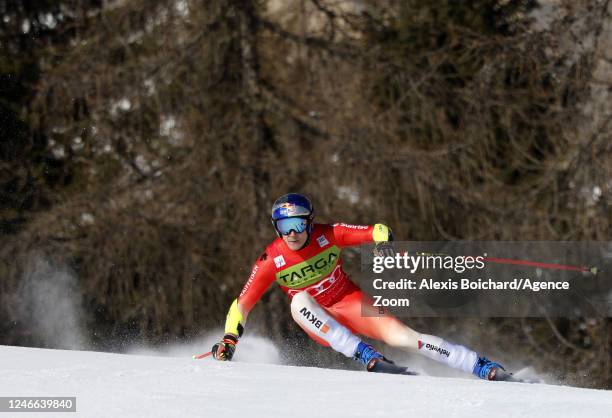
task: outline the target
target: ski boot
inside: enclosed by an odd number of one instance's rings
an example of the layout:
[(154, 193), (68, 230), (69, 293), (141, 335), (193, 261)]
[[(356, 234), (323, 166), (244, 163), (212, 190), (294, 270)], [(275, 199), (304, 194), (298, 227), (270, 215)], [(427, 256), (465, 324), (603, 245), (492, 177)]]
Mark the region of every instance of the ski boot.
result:
[(473, 374), (482, 379), (493, 381), (502, 381), (520, 383), (544, 383), (538, 377), (518, 377), (511, 373), (506, 371), (500, 364), (491, 361), (484, 357), (479, 357), (473, 370)]
[(386, 358), (370, 345), (363, 342), (360, 342), (355, 353), (354, 358), (365, 365), (368, 372), (411, 375), (416, 375), (416, 373), (408, 371), (406, 368), (395, 365), (392, 361)]
[(492, 381), (513, 381), (512, 374), (505, 371), (505, 369), (498, 363), (489, 360), (485, 357), (479, 357), (474, 367), (473, 372), (474, 375), (482, 379)]

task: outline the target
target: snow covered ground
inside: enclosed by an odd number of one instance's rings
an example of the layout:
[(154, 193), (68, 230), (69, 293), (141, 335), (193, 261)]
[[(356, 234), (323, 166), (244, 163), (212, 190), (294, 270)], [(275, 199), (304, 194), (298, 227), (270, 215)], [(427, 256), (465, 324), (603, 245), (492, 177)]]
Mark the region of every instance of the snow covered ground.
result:
[(612, 391), (592, 390), (560, 386), (480, 381), (475, 379), (381, 375), (363, 372), (287, 366), (267, 363), (255, 363), (239, 359), (230, 363), (215, 362), (210, 359), (194, 360), (188, 356), (158, 355), (126, 355), (84, 351), (56, 350), (0, 346), (0, 396), (77, 396), (77, 413), (0, 413), (0, 416), (35, 417), (67, 416), (92, 417), (293, 417), (472, 417), (476, 416), (597, 417), (612, 417)]

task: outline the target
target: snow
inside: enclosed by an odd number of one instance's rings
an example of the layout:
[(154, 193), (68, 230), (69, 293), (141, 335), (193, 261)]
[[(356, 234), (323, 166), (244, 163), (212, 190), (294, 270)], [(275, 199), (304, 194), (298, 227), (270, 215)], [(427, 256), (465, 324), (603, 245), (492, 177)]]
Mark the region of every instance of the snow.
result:
[(40, 14), (38, 20), (39, 18), (40, 23), (50, 29), (54, 29), (57, 25), (57, 21), (55, 16), (51, 13), (47, 13), (45, 14)]
[(110, 110), (110, 114), (113, 116), (117, 116), (119, 112), (117, 111), (120, 110), (124, 112), (125, 112), (129, 111), (132, 107), (132, 103), (131, 102), (127, 97), (124, 97), (111, 103)]
[(175, 2), (175, 9), (179, 15), (179, 16), (183, 17), (187, 17), (189, 14), (189, 7), (188, 3), (184, 0), (180, 0)]
[[(0, 393), (4, 396), (76, 396), (77, 413), (61, 414), (70, 417), (209, 417), (229, 415), (243, 417), (379, 417), (402, 416), (437, 417), (470, 417), (486, 415), (501, 417), (547, 417), (608, 416), (612, 410), (612, 392), (541, 384), (530, 384), (481, 381), (473, 378), (452, 378), (382, 375), (363, 372), (289, 366), (269, 363), (279, 361), (272, 344), (252, 340), (250, 346), (239, 347), (245, 351), (257, 345), (264, 354), (259, 364), (237, 357), (235, 362), (217, 362), (210, 359), (198, 360), (173, 352), (157, 355), (113, 354), (109, 353), (0, 346)], [(19, 413), (19, 417), (52, 415)]]
[(180, 145), (184, 136), (182, 132), (178, 128), (178, 124), (175, 116), (171, 115), (162, 115), (160, 123), (160, 128), (159, 132), (161, 136), (168, 137), (171, 145)]
[[(25, 34), (29, 33), (31, 26), (29, 19), (24, 19), (24, 20), (21, 27), (22, 29), (22, 33)], [(5, 22), (7, 22), (6, 17), (5, 18)]]
[(20, 282), (20, 286), (17, 296), (20, 300), (18, 316), (20, 317), (21, 325), (30, 332), (38, 336), (51, 346), (67, 349), (82, 349), (86, 340), (80, 318), (84, 317), (81, 307), (80, 293), (75, 291), (78, 281), (76, 274), (66, 266), (59, 266), (54, 264), (41, 254), (32, 253), (30, 257)]
[(339, 186), (335, 189), (337, 190), (337, 194), (340, 199), (347, 200), (352, 204), (355, 204), (360, 201), (360, 195), (358, 190), (349, 186)]

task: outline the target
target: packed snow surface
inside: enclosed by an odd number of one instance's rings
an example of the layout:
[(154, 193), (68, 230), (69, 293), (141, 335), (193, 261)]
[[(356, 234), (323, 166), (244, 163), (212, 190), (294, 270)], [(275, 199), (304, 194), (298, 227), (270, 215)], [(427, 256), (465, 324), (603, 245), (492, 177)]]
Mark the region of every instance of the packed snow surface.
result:
[(158, 356), (0, 346), (0, 396), (76, 396), (77, 413), (24, 413), (14, 414), (0, 413), (0, 416), (37, 417), (63, 416), (102, 417), (267, 417), (471, 417), (477, 416), (516, 417), (597, 417), (612, 416), (612, 391), (594, 390), (551, 385), (481, 381), (470, 377), (454, 378), (384, 375), (353, 371), (301, 367), (241, 361), (217, 362), (210, 359), (194, 360), (188, 356)]

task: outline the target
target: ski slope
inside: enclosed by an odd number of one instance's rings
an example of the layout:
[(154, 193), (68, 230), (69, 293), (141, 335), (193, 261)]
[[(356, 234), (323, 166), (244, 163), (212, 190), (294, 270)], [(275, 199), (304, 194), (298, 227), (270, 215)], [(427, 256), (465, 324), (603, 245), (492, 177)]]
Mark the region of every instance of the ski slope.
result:
[(363, 372), (301, 367), (239, 361), (224, 363), (211, 360), (194, 360), (189, 357), (113, 354), (109, 353), (0, 346), (0, 396), (76, 396), (77, 413), (0, 413), (0, 416), (35, 417), (67, 416), (94, 417), (282, 417), (468, 417), (492, 415), (498, 417), (607, 417), (612, 416), (612, 391), (595, 390), (539, 384), (488, 382), (470, 378), (452, 378), (382, 375)]

